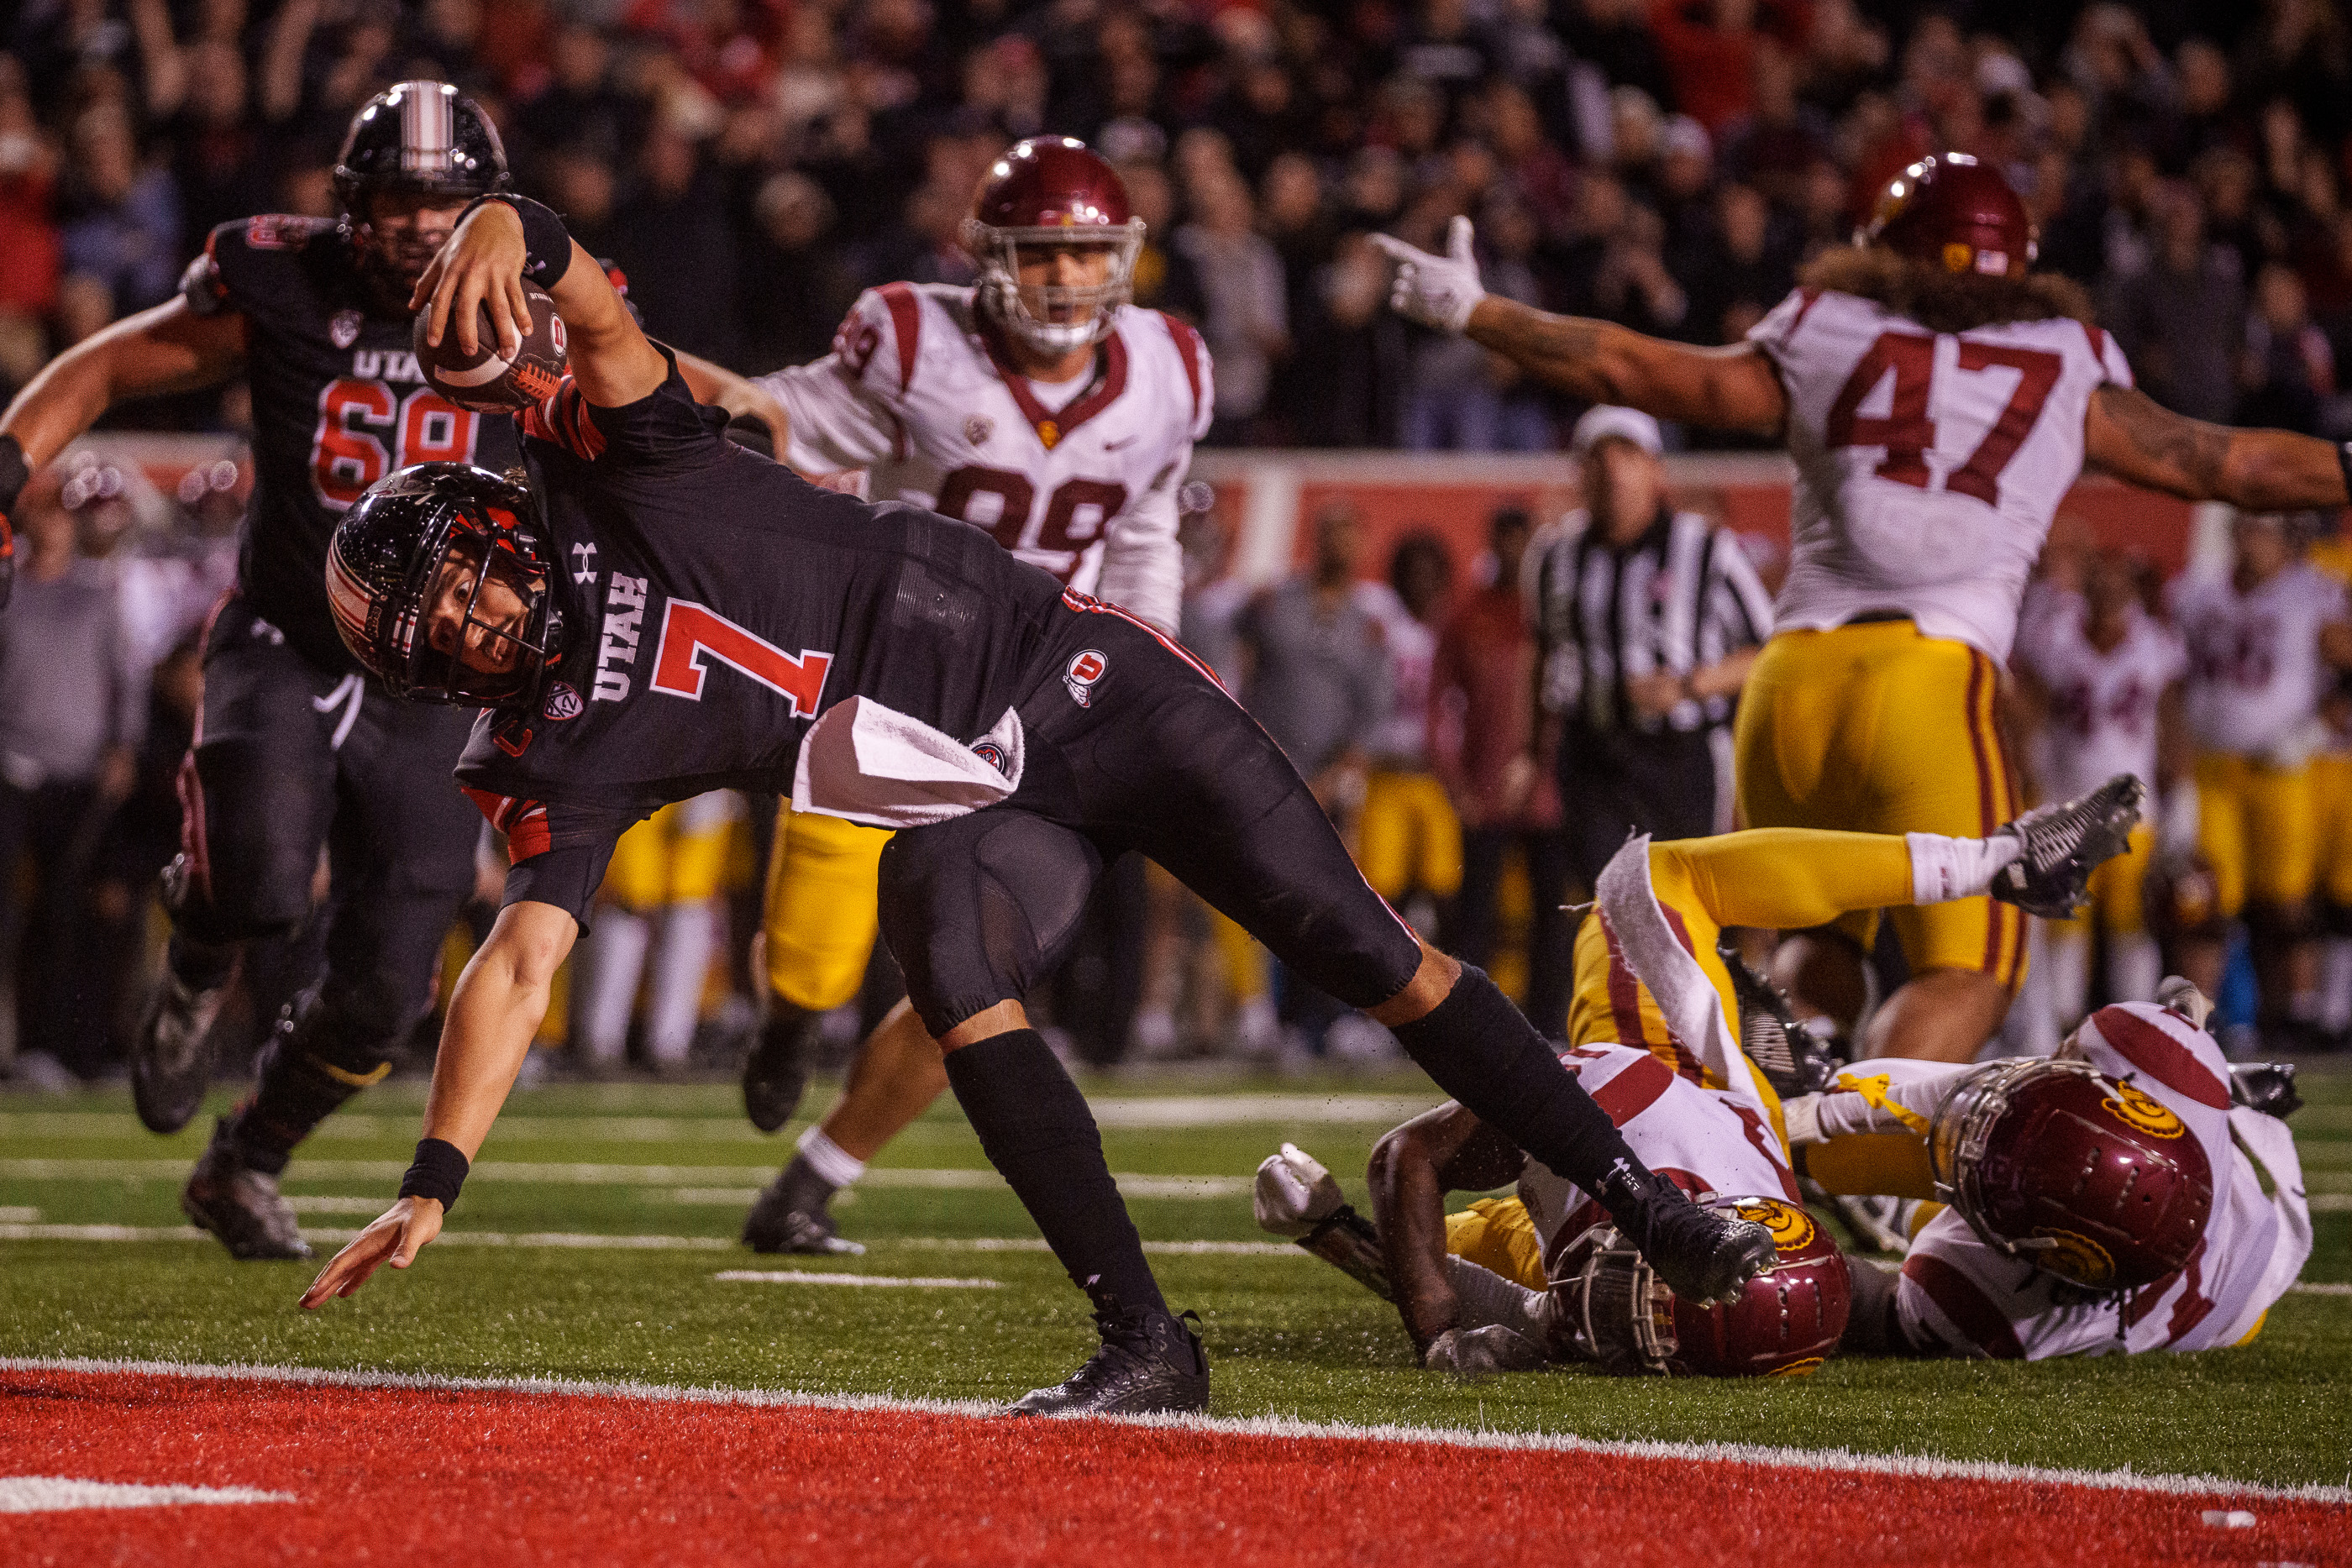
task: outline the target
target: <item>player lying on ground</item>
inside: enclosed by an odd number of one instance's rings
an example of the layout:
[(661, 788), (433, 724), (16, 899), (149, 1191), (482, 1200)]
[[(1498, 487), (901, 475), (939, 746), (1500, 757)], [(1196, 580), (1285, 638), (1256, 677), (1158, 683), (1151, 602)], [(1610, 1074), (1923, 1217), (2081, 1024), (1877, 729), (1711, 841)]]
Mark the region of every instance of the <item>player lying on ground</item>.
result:
[(1327, 991), (1372, 1012), (1450, 1092), (1601, 1201), (1662, 1275), (1695, 1300), (1730, 1294), (1774, 1255), (1764, 1228), (1705, 1212), (1648, 1169), (1490, 980), (1423, 946), (1364, 883), (1307, 788), (1271, 740), (1183, 651), (1127, 615), (1068, 591), (962, 523), (824, 492), (730, 443), (545, 207), (491, 199), (469, 214), (420, 284), (434, 334), (454, 329), (466, 350), (486, 298), (502, 344), (515, 342), (527, 259), (568, 326), (572, 375), (523, 420), (530, 486), (453, 465), (407, 469), (374, 487), (338, 528), (328, 571), (341, 634), (384, 681), (413, 697), (483, 706), (458, 778), (508, 837), (514, 862), (498, 924), (462, 977), (448, 1012), (417, 1156), (395, 1205), (327, 1265), (303, 1299), (311, 1307), (356, 1289), (384, 1261), (405, 1267), (436, 1234), (520, 1067), (619, 833), (664, 802), (714, 788), (790, 790), (797, 805), (903, 823), (880, 862), (881, 925), (982, 1147), (1096, 1306), (1104, 1346), (1069, 1382), (1020, 1400), (1024, 1412), (1199, 1409), (1208, 1377), (1198, 1339), (1167, 1309), (1106, 1166), (1091, 1113), (1023, 1010), (1021, 996), (1054, 962), (1105, 860), (1131, 847), (1159, 861)]
[[(2071, 282), (2029, 270), (2036, 247), (2025, 208), (1994, 168), (1949, 153), (1916, 163), (1889, 183), (1874, 220), (1852, 249), (1832, 249), (1807, 265), (1799, 287), (1737, 346), (1711, 350), (1663, 341), (1604, 322), (1559, 317), (1483, 292), (1467, 220), (1456, 218), (1444, 256), (1380, 238), (1400, 265), (1392, 305), (1413, 321), (1466, 335), (1538, 380), (1592, 402), (1631, 405), (1665, 420), (1783, 438), (1796, 465), (1790, 568), (1774, 610), (1775, 630), (1742, 696), (1736, 734), (1739, 819), (1748, 825), (1984, 834), (2021, 803), (1992, 708), (2024, 584), (2059, 504), (2086, 465), (2158, 492), (2264, 511), (2346, 505), (2345, 453), (2329, 443), (2284, 433), (2227, 430), (2171, 414), (2132, 388), (2129, 368)], [(2025, 965), (2022, 916), (1978, 900), (1891, 914), (1912, 977), (1874, 1013), (1865, 1053), (1969, 1061), (2005, 1015)], [(1866, 912), (1840, 923), (1840, 940), (1798, 939), (1782, 960), (1804, 998), (1829, 1016), (1849, 1020), (1861, 1004), (1861, 963), (1877, 918)]]
[(2209, 1004), (2191, 985), (2176, 978), (2163, 985), (2164, 1004), (2111, 1004), (2084, 1021), (2054, 1061), (2020, 1060), (1972, 1067), (1883, 1060), (1848, 1070), (1828, 1091), (1787, 1103), (1786, 1128), (1801, 1170), (1854, 1143), (1885, 1145), (1868, 1156), (1881, 1173), (1910, 1168), (1910, 1180), (1881, 1183), (1888, 1196), (1948, 1200), (1917, 1232), (1897, 1279), (1859, 1260), (1849, 1348), (1908, 1354), (2027, 1358), (2159, 1350), (2188, 1352), (2247, 1343), (2310, 1255), (2313, 1233), (2297, 1154), (2284, 1118), (2297, 1105), (2289, 1068), (2231, 1065), (2202, 1024)]
[[(1396, 1128), (1377, 1145), (1370, 1168), (1375, 1235), (1341, 1210), (1337, 1184), (1289, 1145), (1261, 1166), (1256, 1198), (1259, 1221), (1328, 1258), (1394, 1300), (1426, 1365), (1469, 1373), (1554, 1359), (1600, 1362), (1612, 1369), (1760, 1374), (1809, 1365), (1834, 1348), (1846, 1325), (1846, 1266), (1805, 1214), (1784, 1140), (1774, 1076), (1741, 1050), (1743, 1010), (1735, 977), (1717, 945), (1726, 925), (1804, 927), (1856, 909), (1993, 894), (2042, 911), (2072, 907), (2099, 864), (2122, 849), (2137, 820), (2138, 780), (2124, 775), (2074, 803), (2041, 810), (1985, 841), (1768, 829), (1667, 843), (1632, 840), (1598, 878), (1596, 904), (1578, 934), (1570, 1062), (1639, 1155), (1694, 1193), (1737, 1200), (1769, 1223), (1780, 1261), (1724, 1311), (1678, 1300), (1651, 1332), (1647, 1276), (1617, 1243), (1606, 1217), (1579, 1190), (1463, 1104), (1447, 1103)], [(1519, 1196), (1446, 1217), (1444, 1194), (1516, 1184)]]
[[(134, 1106), (151, 1131), (175, 1134), (194, 1116), (214, 1078), (210, 1031), (245, 943), (289, 932), (312, 916), (311, 884), (323, 851), (331, 868), (325, 974), (304, 988), (260, 1054), (253, 1093), (221, 1125), (182, 1190), (183, 1209), (242, 1260), (310, 1257), (277, 1182), (297, 1145), (337, 1107), (385, 1074), (400, 1042), (428, 1009), (444, 934), (474, 888), (478, 820), (445, 792), (414, 789), (416, 775), (453, 768), (467, 735), (460, 716), (396, 703), (353, 662), (334, 632), (321, 573), (334, 522), (369, 484), (400, 465), (445, 458), (502, 468), (520, 457), (510, 422), (458, 406), (424, 382), (413, 351), (411, 292), (469, 200), (509, 181), (497, 132), (477, 104), (446, 84), (417, 79), (379, 92), (355, 113), (333, 170), (339, 221), (269, 214), (214, 229), (173, 299), (110, 325), (53, 360), (0, 414), (0, 535), (24, 481), (119, 403), (247, 377), (253, 389), (255, 485), (241, 530), (236, 587), (213, 612), (205, 643), (203, 713), (181, 779), (187, 849), (163, 878), (173, 937), (131, 1054)], [(688, 369), (699, 394), (750, 413), (775, 408), (738, 377), (696, 361)]]
[[(871, 499), (905, 501), (971, 524), (1021, 559), (1173, 635), (1183, 586), (1176, 497), (1214, 406), (1209, 355), (1197, 333), (1173, 318), (1128, 303), (1134, 260), (1145, 235), (1118, 173), (1107, 162), (1069, 138), (1042, 136), (1012, 147), (981, 181), (961, 238), (982, 268), (978, 286), (891, 283), (860, 296), (824, 359), (759, 378), (790, 421), (775, 455), (804, 475), (862, 471)], [(767, 1013), (743, 1076), (747, 1112), (761, 1131), (777, 1131), (793, 1114), (815, 1062), (821, 1014), (856, 998), (877, 936), (876, 871), (887, 832), (835, 816), (791, 810), (780, 810), (765, 901)], [(758, 1252), (857, 1252), (835, 1231), (827, 1202), (948, 1086), (937, 1048), (910, 1008), (898, 1006), (856, 1050), (844, 1092), (748, 1213), (742, 1237)], [(1139, 926), (1111, 898), (1113, 930)]]

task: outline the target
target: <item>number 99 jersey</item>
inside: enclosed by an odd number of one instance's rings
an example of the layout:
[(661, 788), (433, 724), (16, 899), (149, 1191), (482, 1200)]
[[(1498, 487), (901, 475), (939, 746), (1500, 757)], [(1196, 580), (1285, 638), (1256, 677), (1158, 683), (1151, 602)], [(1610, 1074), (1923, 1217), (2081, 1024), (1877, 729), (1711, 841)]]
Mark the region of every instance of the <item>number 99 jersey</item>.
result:
[(791, 418), (789, 450), (778, 455), (803, 473), (866, 469), (872, 499), (904, 501), (982, 528), (1018, 559), (1045, 570), (1068, 587), (1107, 601), (1172, 632), (1182, 591), (1176, 500), (1194, 443), (1206, 430), (1213, 402), (1209, 353), (1193, 329), (1156, 311), (1117, 306), (1112, 330), (1098, 343), (1090, 373), (1074, 387), (1045, 388), (1014, 370), (982, 324), (971, 288), (896, 283), (865, 292), (850, 309), (827, 358), (759, 379)]
[(314, 665), (340, 674), (358, 669), (335, 631), (324, 588), (327, 545), (339, 517), (371, 485), (395, 468), (435, 460), (466, 463), (498, 471), (521, 461), (512, 422), (457, 408), (426, 386), (411, 348), (412, 317), (380, 313), (358, 268), (350, 236), (330, 221), (271, 214), (226, 224), (215, 229), (182, 281), (183, 298), (198, 316), (238, 312), (247, 319), (246, 361), (252, 392), (256, 478), (241, 539), (237, 584), (245, 600)]
[(1926, 635), (1962, 641), (2004, 661), (2015, 634), (2020, 598), (2059, 505), (2082, 471), (2088, 400), (2102, 384), (2132, 384), (2123, 353), (2100, 329), (2068, 318), (1988, 325), (1957, 333), (1935, 333), (1880, 303), (1848, 293), (1801, 288), (1786, 298), (1748, 334), (1774, 361), (1789, 398), (1787, 444), (1799, 471), (1792, 497), (1792, 557), (1774, 614), (1778, 630), (1828, 629), (1873, 612), (1907, 615)]

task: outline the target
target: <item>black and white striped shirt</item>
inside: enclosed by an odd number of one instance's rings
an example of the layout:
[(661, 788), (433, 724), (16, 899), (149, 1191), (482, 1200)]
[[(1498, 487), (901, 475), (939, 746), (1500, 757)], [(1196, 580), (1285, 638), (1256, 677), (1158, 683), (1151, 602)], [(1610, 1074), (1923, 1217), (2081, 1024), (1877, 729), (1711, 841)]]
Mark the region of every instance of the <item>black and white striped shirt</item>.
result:
[(1772, 630), (1771, 602), (1738, 538), (1696, 513), (1661, 510), (1654, 525), (1631, 544), (1615, 548), (1580, 509), (1530, 551), (1527, 580), (1538, 641), (1541, 696), (1546, 710), (1601, 728), (1690, 731), (1727, 722), (1735, 703), (1727, 695), (1682, 701), (1662, 718), (1638, 716), (1625, 692), (1625, 678), (1663, 671), (1684, 675), (1764, 641)]

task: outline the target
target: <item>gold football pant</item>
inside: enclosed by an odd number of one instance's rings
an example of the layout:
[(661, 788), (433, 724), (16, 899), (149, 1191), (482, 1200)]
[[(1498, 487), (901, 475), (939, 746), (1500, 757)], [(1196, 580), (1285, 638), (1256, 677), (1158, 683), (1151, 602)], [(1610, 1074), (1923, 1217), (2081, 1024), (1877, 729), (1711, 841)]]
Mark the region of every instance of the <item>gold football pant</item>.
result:
[(809, 1011), (824, 1011), (847, 1003), (857, 996), (878, 929), (877, 865), (891, 832), (818, 813), (799, 813), (781, 808), (765, 894), (765, 967), (770, 988), (782, 1000)]

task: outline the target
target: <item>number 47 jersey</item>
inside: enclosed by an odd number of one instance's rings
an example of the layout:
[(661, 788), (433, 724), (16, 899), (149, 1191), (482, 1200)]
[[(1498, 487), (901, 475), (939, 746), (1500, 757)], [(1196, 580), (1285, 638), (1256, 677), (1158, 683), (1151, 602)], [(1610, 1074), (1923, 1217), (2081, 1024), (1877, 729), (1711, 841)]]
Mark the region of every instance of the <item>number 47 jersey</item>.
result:
[(2059, 506), (2084, 466), (2087, 404), (2102, 384), (2132, 384), (2125, 356), (2102, 329), (2070, 318), (1998, 323), (1955, 333), (1935, 333), (1882, 304), (1854, 295), (1806, 288), (1792, 293), (1748, 334), (1772, 358), (1789, 397), (1788, 447), (1799, 471), (1792, 497), (1792, 563), (1774, 612), (1779, 629), (1829, 629), (1864, 615), (1908, 615), (1925, 634), (1964, 642), (2005, 661), (2015, 635), (2021, 594)]
[(866, 469), (871, 498), (911, 503), (983, 529), (1017, 558), (1049, 571), (1069, 588), (1106, 600), (1168, 630), (1177, 625), (1181, 590), (1176, 494), (1213, 409), (1210, 355), (1193, 329), (1159, 312), (1120, 305), (1085, 378), (1073, 386), (1051, 389), (1030, 381), (1007, 362), (977, 312), (972, 288), (895, 283), (865, 292), (851, 308), (826, 358), (760, 379), (784, 406), (792, 423), (785, 462), (805, 473)]

